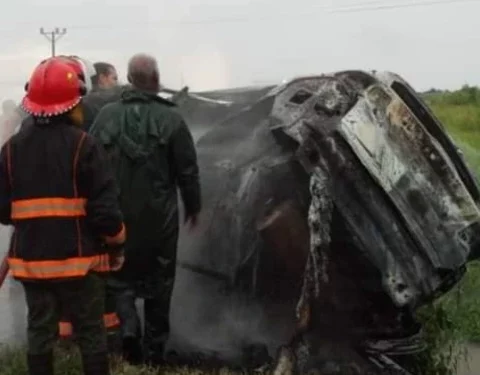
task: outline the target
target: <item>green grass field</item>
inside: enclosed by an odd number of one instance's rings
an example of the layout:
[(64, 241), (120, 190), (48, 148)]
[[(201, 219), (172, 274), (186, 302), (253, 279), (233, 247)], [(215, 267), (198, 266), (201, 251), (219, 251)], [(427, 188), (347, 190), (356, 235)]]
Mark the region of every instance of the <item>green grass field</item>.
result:
[[(55, 374), (62, 375), (83, 375), (80, 358), (78, 349), (72, 345), (68, 344), (63, 344), (56, 349), (55, 356)], [(28, 375), (25, 358), (25, 351), (18, 348), (2, 348), (0, 344), (0, 375)], [(246, 372), (234, 372), (225, 368), (221, 369), (217, 369), (207, 372), (202, 371), (198, 369), (184, 367), (182, 368), (164, 368), (161, 372), (162, 375), (240, 375), (248, 374)], [(112, 360), (112, 375), (159, 375), (158, 370), (145, 367), (136, 367), (125, 364), (118, 360)]]
[[(449, 133), (464, 153), (467, 163), (474, 173), (480, 180), (480, 89), (465, 86), (460, 90), (448, 93), (437, 93), (425, 95), (427, 102), (437, 116), (447, 129)], [(467, 340), (480, 342), (480, 262), (474, 262), (470, 264), (466, 276), (459, 286), (441, 301), (441, 305), (445, 308), (452, 323), (459, 331), (462, 337)]]
[[(428, 344), (428, 349), (422, 359), (422, 374), (427, 375), (451, 375), (456, 374), (455, 370), (458, 363), (463, 360), (465, 352), (462, 345), (463, 341), (480, 341), (480, 262), (475, 262), (470, 265), (466, 276), (458, 286), (434, 305), (426, 307), (418, 313), (426, 328)], [(425, 95), (427, 102), (444, 125), (456, 143), (462, 150), (469, 166), (476, 175), (480, 177), (480, 112), (480, 89), (465, 87), (460, 90), (449, 93), (430, 93)], [(27, 375), (23, 349), (0, 348), (0, 375)], [(56, 365), (57, 374), (68, 375), (81, 375), (79, 359), (76, 351), (62, 349), (62, 353), (58, 357)], [(113, 375), (152, 375), (157, 372), (146, 368), (135, 368), (119, 363), (115, 363)], [(188, 369), (165, 369), (164, 374), (203, 374), (199, 371)], [(214, 373), (223, 375), (234, 374), (225, 369)]]

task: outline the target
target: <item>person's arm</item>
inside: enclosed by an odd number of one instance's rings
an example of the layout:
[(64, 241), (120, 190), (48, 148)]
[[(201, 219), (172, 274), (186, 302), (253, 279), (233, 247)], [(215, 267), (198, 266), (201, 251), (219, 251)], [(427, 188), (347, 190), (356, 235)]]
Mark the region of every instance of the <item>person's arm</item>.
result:
[(199, 169), (197, 161), (197, 155), (193, 138), (191, 133), (185, 122), (181, 120), (180, 124), (171, 136), (171, 146), (173, 162), (177, 184), (180, 190), (186, 213), (185, 214), (187, 220), (198, 215), (201, 209), (201, 190), (199, 178)]
[(4, 225), (12, 225), (11, 214), (11, 197), (10, 178), (8, 168), (7, 149), (9, 146), (7, 142), (2, 148), (0, 154), (0, 223)]
[(87, 201), (86, 208), (88, 221), (95, 233), (104, 239), (106, 244), (112, 246), (121, 245), (125, 242), (126, 236), (125, 227), (123, 223), (123, 216), (119, 208), (118, 195), (118, 189), (106, 153), (101, 145), (92, 136), (85, 134), (81, 163), (81, 179), (84, 189), (87, 193)]

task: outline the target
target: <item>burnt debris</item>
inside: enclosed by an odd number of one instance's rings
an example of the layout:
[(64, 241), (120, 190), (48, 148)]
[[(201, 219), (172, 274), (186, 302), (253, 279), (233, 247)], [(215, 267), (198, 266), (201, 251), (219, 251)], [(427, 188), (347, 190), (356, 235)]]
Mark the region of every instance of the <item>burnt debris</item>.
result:
[[(479, 255), (480, 232), (471, 230), (479, 225), (478, 186), (445, 130), (407, 83), (395, 74), (346, 71), (328, 75), (301, 77), (277, 86), (241, 92), (241, 97), (213, 95), (214, 100), (230, 100), (231, 104), (197, 101), (191, 96), (178, 107), (189, 118), (192, 128), (206, 129), (197, 144), (203, 187), (204, 212), (200, 230), (194, 235), (182, 234), (179, 261), (224, 275), (229, 280), (197, 278), (193, 266), (190, 277), (196, 282), (185, 282), (173, 297), (185, 308), (171, 315), (177, 320), (178, 347), (193, 347), (192, 351), (212, 354), (223, 363), (256, 363), (266, 348), (275, 361), (274, 374), (283, 374), (316, 369), (323, 374), (409, 373), (404, 359), (423, 350), (421, 326), (413, 318), (416, 309), (445, 293), (464, 275), (466, 262)], [(182, 297), (187, 289), (193, 298)]]

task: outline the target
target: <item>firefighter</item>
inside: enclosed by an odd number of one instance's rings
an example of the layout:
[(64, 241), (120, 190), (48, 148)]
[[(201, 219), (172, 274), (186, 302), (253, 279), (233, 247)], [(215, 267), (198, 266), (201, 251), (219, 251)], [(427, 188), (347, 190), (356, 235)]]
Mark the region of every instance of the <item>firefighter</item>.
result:
[[(122, 87), (115, 85), (117, 73), (113, 65), (106, 63), (98, 63), (92, 64), (88, 61), (77, 56), (66, 56), (62, 55), (57, 57), (64, 59), (76, 72), (84, 77), (87, 91), (82, 100), (83, 108), (83, 122), (82, 126), (86, 131), (101, 107), (109, 102), (119, 99)], [(107, 282), (106, 299), (105, 304), (106, 310), (104, 316), (104, 320), (108, 335), (108, 342), (109, 352), (113, 354), (120, 354), (121, 350), (120, 339), (120, 322), (115, 311), (115, 301)], [(63, 340), (69, 340), (74, 338), (74, 334), (73, 329), (66, 312), (64, 312), (59, 323), (59, 337)], [(20, 127), (27, 128), (33, 125), (33, 117), (25, 115), (19, 115), (18, 125), (23, 121)], [(6, 127), (4, 140), (8, 139), (14, 132), (14, 127)], [(25, 112), (22, 108), (17, 108), (17, 112), (21, 114)]]
[(123, 266), (123, 245), (126, 235), (118, 203), (118, 190), (103, 149), (94, 139), (79, 128), (82, 121), (82, 96), (86, 91), (85, 82), (75, 69), (62, 58), (50, 58), (40, 63), (35, 69), (26, 87), (27, 91), (21, 105), (32, 117), (33, 125), (12, 136), (0, 150), (0, 223), (14, 227), (8, 255), (8, 263), (13, 277), (23, 284), (28, 310), (27, 326), (28, 346), (27, 360), (29, 375), (53, 375), (53, 347), (58, 334), (58, 324), (62, 309), (66, 308), (76, 333), (85, 375), (109, 375), (109, 368), (105, 327), (103, 323), (104, 301), (104, 283), (102, 275)]
[[(117, 281), (111, 285), (117, 290), (117, 308), (121, 323), (124, 347), (124, 358), (133, 363), (144, 362), (156, 366), (164, 364), (164, 351), (170, 331), (169, 315), (171, 296), (175, 279), (179, 218), (177, 187), (181, 194), (185, 210), (185, 223), (195, 227), (201, 207), (200, 183), (196, 151), (190, 130), (178, 112), (173, 108), (174, 104), (158, 96), (160, 89), (159, 72), (155, 58), (144, 55), (137, 55), (130, 60), (127, 77), (133, 88), (125, 90), (120, 100), (103, 107), (91, 128), (91, 134), (98, 138), (110, 154), (121, 192), (120, 197), (121, 205), (129, 235), (125, 248), (126, 259), (124, 269), (111, 275)], [(145, 333), (142, 341), (139, 319), (135, 307), (135, 298), (144, 298)]]
[[(109, 71), (110, 75), (104, 76), (104, 68), (110, 68), (110, 63), (105, 67), (102, 64), (96, 63), (91, 66), (83, 60), (77, 57), (67, 56), (60, 56), (66, 59), (69, 64), (81, 75), (89, 77), (88, 80), (91, 83), (86, 94), (82, 99), (83, 115), (82, 127), (84, 127), (87, 118), (93, 110), (89, 101), (90, 94), (98, 91), (100, 81), (102, 82), (115, 80), (109, 76), (114, 73)], [(105, 294), (105, 301), (104, 324), (107, 331), (107, 338), (109, 354), (120, 355), (121, 353), (120, 321), (116, 312), (116, 306), (114, 297), (108, 285), (107, 279)], [(74, 331), (67, 312), (63, 311), (59, 325), (59, 337), (63, 340), (75, 339)], [(95, 68), (95, 74), (93, 74), (92, 66)], [(111, 85), (106, 84), (102, 87), (106, 89), (105, 85), (110, 87)]]
[[(86, 95), (82, 98), (83, 118), (83, 122), (82, 126), (84, 126), (88, 117), (92, 112), (90, 104), (87, 103), (90, 93), (96, 91), (98, 79), (98, 77), (101, 72), (96, 64), (91, 64), (88, 61), (77, 56), (64, 56), (62, 55), (57, 57), (63, 59), (80, 75), (85, 78), (86, 88)], [(115, 310), (115, 301), (111, 293), (107, 288), (106, 293), (104, 321), (108, 336), (108, 344), (109, 352), (113, 354), (120, 354), (121, 350), (120, 339), (120, 322)], [(59, 337), (63, 340), (71, 340), (74, 336), (73, 328), (68, 316), (67, 312), (63, 312), (59, 324)], [(31, 116), (24, 122), (25, 128), (33, 124), (33, 119)]]

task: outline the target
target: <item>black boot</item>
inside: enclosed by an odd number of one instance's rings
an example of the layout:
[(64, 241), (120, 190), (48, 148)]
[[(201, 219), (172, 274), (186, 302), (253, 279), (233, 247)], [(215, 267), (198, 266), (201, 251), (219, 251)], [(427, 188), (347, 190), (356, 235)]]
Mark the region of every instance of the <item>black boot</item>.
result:
[(120, 333), (121, 332), (110, 332), (107, 337), (107, 341), (108, 351), (111, 356), (116, 357), (121, 357), (122, 355), (122, 339)]
[(134, 337), (127, 337), (123, 339), (123, 360), (132, 365), (136, 366), (144, 364), (144, 358), (142, 345), (139, 339)]
[(89, 354), (82, 354), (83, 371), (84, 375), (110, 375), (109, 360), (107, 352), (99, 352), (101, 353)]
[(53, 352), (42, 354), (35, 354), (37, 355), (29, 354), (27, 355), (27, 359), (28, 371), (29, 375), (54, 375), (53, 362)]

